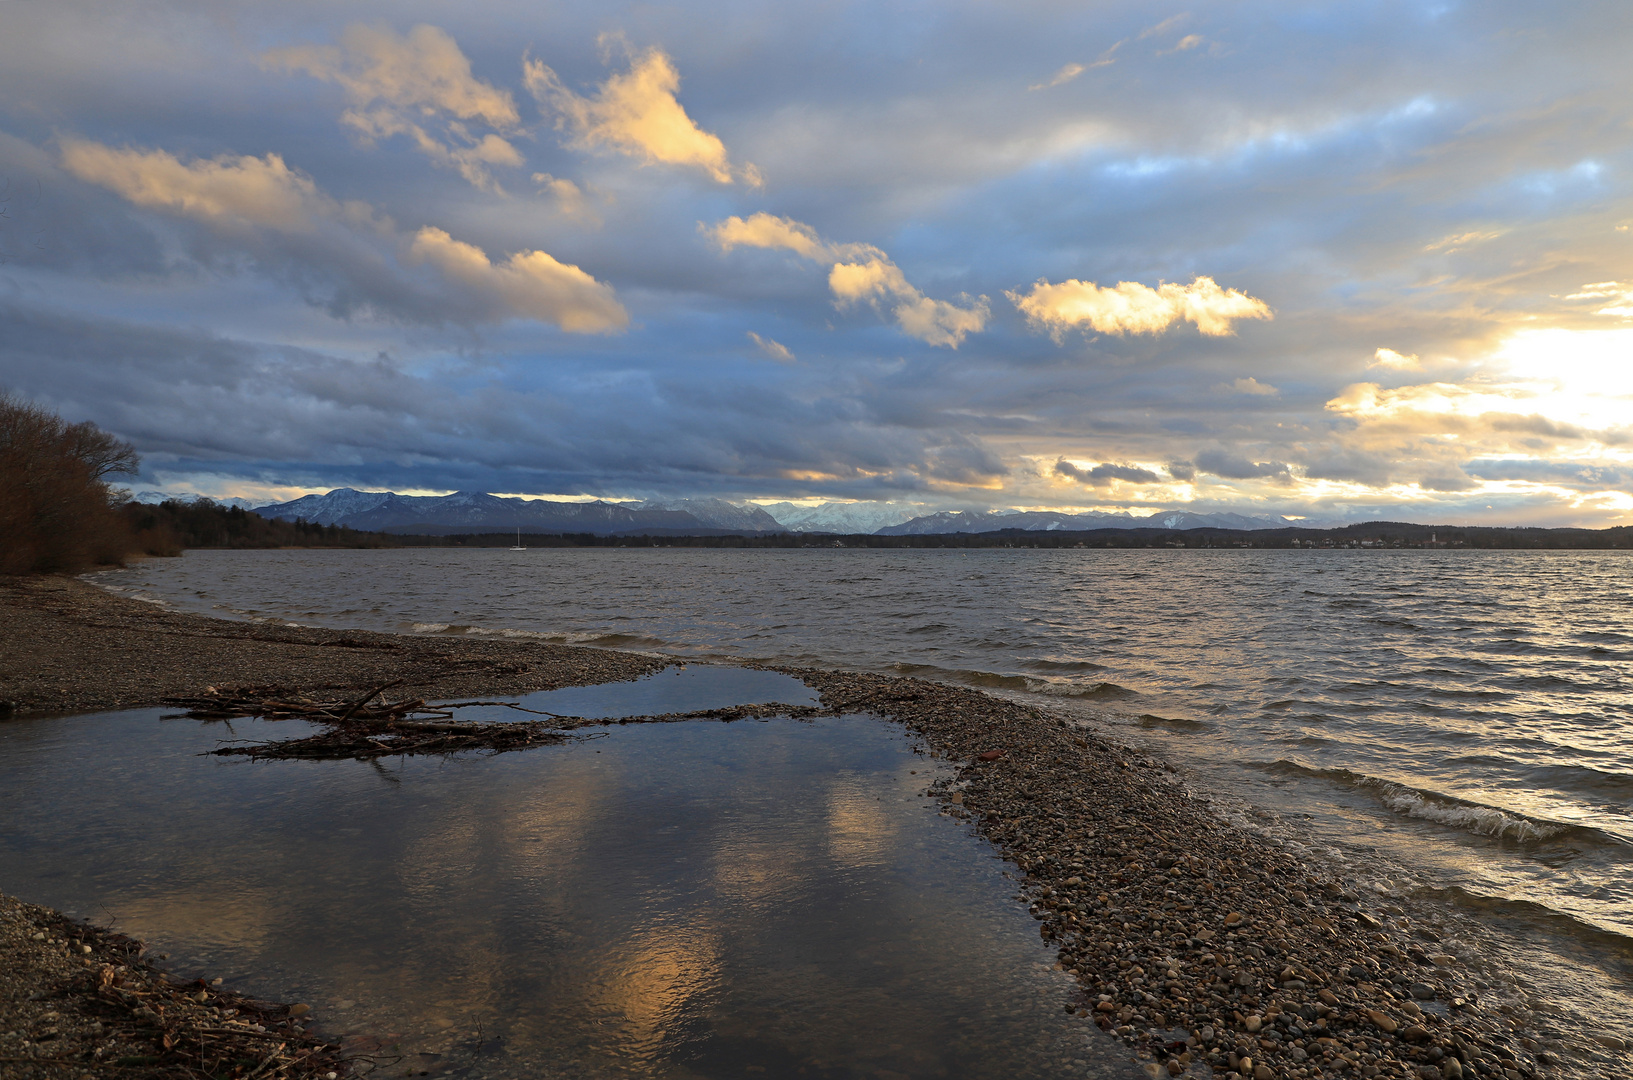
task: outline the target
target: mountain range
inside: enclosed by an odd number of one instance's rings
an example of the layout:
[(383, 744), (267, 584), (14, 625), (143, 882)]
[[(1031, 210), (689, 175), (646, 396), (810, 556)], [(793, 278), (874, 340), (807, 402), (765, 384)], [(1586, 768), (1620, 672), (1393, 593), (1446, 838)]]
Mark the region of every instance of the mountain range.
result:
[[(436, 535), (476, 532), (590, 533), (599, 535), (812, 532), (840, 534), (919, 535), (943, 533), (981, 533), (1012, 529), (1031, 531), (1152, 528), (1183, 529), (1213, 527), (1246, 530), (1278, 528), (1295, 523), (1281, 518), (1168, 511), (1141, 518), (1125, 513), (1002, 510), (985, 512), (961, 511), (915, 515), (915, 507), (889, 503), (741, 504), (719, 499), (651, 500), (637, 503), (577, 502), (497, 496), (479, 492), (457, 492), (444, 496), (410, 496), (342, 488), (281, 503), (245, 507), (267, 517), (344, 525), (361, 530)], [(157, 501), (153, 492), (142, 492), (139, 501)]]

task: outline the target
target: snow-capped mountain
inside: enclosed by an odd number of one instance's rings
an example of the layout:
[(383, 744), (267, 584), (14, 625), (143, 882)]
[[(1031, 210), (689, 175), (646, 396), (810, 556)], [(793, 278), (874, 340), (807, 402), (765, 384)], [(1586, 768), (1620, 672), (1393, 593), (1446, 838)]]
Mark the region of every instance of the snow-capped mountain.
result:
[(288, 502), (265, 505), (254, 509), (264, 517), (292, 520), (300, 518), (312, 523), (327, 525), (344, 524), (343, 519), (376, 509), (391, 499), (411, 499), (388, 492), (366, 492), (348, 488), (339, 488), (320, 495), (308, 495)]
[(738, 531), (771, 532), (789, 531), (780, 521), (761, 507), (751, 504), (740, 505), (716, 498), (660, 501), (652, 500), (637, 504), (632, 508), (639, 510), (674, 511), (687, 513), (708, 527)]
[(849, 503), (828, 502), (813, 506), (800, 505), (789, 502), (764, 503), (759, 507), (785, 528), (794, 532), (818, 532), (849, 535), (872, 534), (887, 526), (897, 525), (912, 519), (923, 509), (917, 505), (874, 501)]
[[(406, 496), (388, 492), (363, 492), (345, 488), (255, 509), (264, 516), (292, 520), (300, 518), (325, 524), (339, 524), (362, 530), (433, 535), (473, 532), (500, 532), (515, 529), (543, 533), (590, 533), (594, 534), (740, 531), (736, 526), (713, 525), (686, 511), (594, 501), (578, 502), (500, 497), (480, 492), (456, 492), (446, 496)], [(775, 522), (761, 514), (770, 528), (775, 529)], [(764, 531), (751, 526), (743, 531)]]
[(256, 501), (237, 497), (223, 498), (216, 498), (189, 492), (183, 493), (171, 493), (148, 490), (131, 494), (131, 501), (145, 505), (156, 505), (168, 501), (191, 503), (203, 500), (207, 500), (226, 507), (237, 507), (249, 510), (255, 509)]

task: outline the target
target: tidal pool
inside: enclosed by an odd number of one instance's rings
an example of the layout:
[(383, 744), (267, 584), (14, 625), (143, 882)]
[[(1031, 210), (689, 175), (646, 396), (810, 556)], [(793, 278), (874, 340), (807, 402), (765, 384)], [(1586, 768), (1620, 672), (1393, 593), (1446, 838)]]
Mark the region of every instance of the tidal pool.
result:
[[(200, 756), (227, 738), (294, 738), (310, 729), (296, 722), (161, 720), (162, 709), (0, 723), (0, 889), (145, 938), (180, 976), (223, 975), (231, 986), (266, 998), (311, 1003), (321, 1029), (370, 1055), (384, 1075), (677, 1078), (776, 1077), (847, 1078), (1141, 1076), (1125, 1050), (1063, 1006), (1082, 1000), (1013, 896), (1014, 886), (990, 848), (920, 794), (938, 769), (899, 730), (872, 717), (610, 726), (564, 744), (517, 753), (363, 762), (262, 761)], [(695, 708), (627, 704), (641, 684), (609, 684), (598, 716)], [(644, 681), (699, 687), (674, 671)]]

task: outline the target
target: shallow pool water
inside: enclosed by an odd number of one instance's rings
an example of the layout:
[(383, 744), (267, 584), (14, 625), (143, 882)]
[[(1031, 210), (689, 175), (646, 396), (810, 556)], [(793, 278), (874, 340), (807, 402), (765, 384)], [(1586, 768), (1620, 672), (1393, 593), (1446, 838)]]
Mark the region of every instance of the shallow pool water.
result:
[(614, 726), (531, 752), (371, 762), (250, 761), (200, 755), (226, 738), (292, 738), (309, 730), (298, 722), (205, 724), (138, 711), (0, 723), (0, 889), (144, 937), (179, 975), (224, 975), (233, 987), (269, 998), (310, 1002), (323, 1030), (376, 1059), (387, 1075), (413, 1073), (494, 1077), (1035, 1077), (1140, 1075), (1124, 1050), (1062, 1006), (1080, 1000), (1022, 908), (994, 852), (921, 794), (936, 768), (899, 730), (870, 717)]
[[(725, 665), (685, 664), (671, 666), (655, 674), (636, 680), (565, 688), (528, 694), (515, 699), (521, 706), (562, 716), (610, 718), (698, 711), (741, 704), (820, 705), (818, 695), (802, 681), (777, 672)], [(467, 709), (461, 713), (461, 720), (496, 720), (530, 718), (509, 709), (493, 709), (486, 716)]]

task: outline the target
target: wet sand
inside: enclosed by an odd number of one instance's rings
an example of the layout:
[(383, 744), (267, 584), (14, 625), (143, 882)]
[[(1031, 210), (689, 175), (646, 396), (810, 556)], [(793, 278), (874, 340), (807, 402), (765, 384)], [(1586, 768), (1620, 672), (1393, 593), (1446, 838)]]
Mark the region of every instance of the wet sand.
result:
[[(927, 793), (974, 827), (1025, 872), (1023, 898), (1085, 993), (1077, 1006), (1124, 1040), (1152, 1075), (1253, 1077), (1257, 1080), (1327, 1077), (1583, 1077), (1633, 1074), (1615, 1036), (1587, 1032), (1562, 1017), (1515, 1013), (1497, 977), (1451, 943), (1460, 940), (1454, 914), (1359, 890), (1325, 866), (1302, 862), (1270, 841), (1227, 823), (1191, 794), (1172, 767), (1037, 708), (919, 679), (784, 668), (819, 691), (826, 709), (882, 715), (913, 730), (933, 753), (959, 765), (958, 773)], [(497, 695), (639, 677), (665, 665), (648, 656), (530, 642), (424, 638), (228, 622), (168, 612), (70, 578), (0, 582), (0, 696), (19, 711), (60, 713), (145, 706), (227, 685), (327, 696), (358, 694), (399, 679), (398, 693), (427, 698)], [(53, 948), (25, 936), (14, 948), (37, 946), (39, 982), (0, 999), (6, 1029), (21, 992), (56, 995), (72, 1007), (92, 990), (49, 974)], [(324, 1075), (298, 1063), (263, 1075)], [(20, 1075), (28, 1065), (0, 1059), (0, 1076)], [(146, 1075), (186, 1075), (156, 1063)]]

